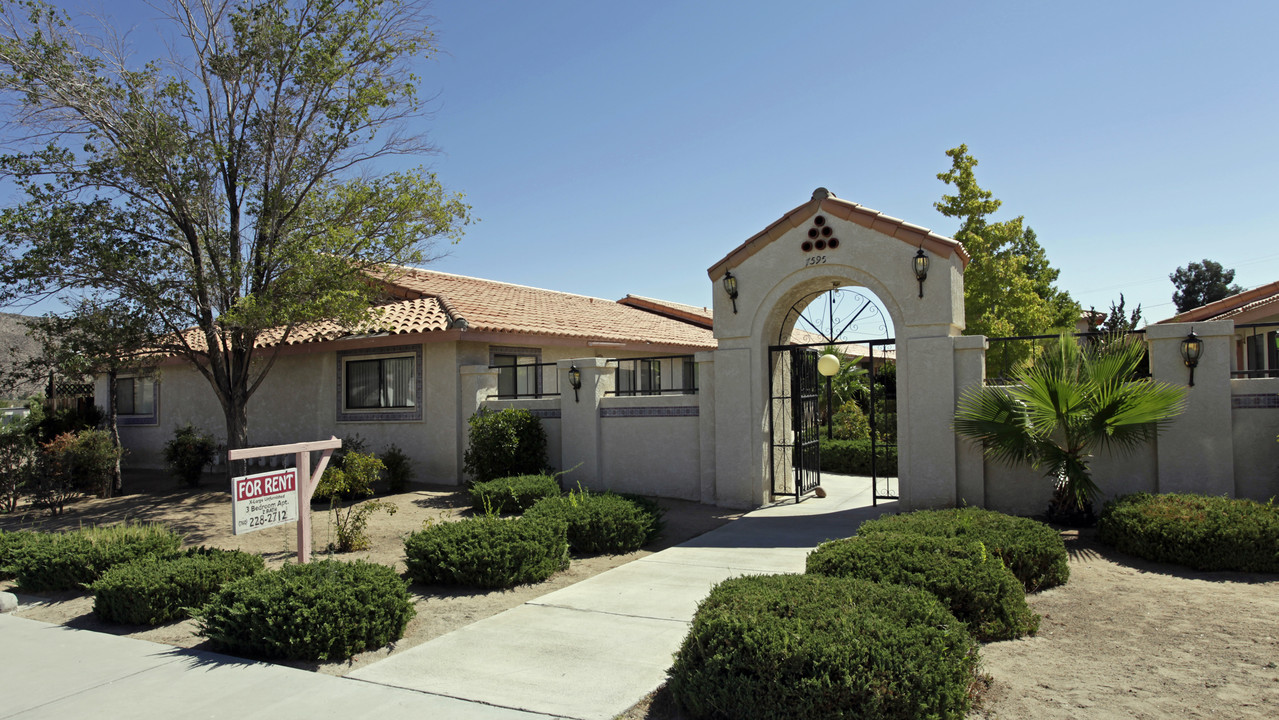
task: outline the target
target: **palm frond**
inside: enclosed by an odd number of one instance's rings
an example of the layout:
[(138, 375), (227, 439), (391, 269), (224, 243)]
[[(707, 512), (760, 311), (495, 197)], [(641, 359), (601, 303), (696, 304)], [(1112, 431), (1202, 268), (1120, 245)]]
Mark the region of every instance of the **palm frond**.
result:
[(996, 460), (1008, 464), (1023, 462), (1034, 462), (1037, 455), (1037, 443), (1030, 430), (1025, 405), (1001, 388), (971, 388), (960, 396), (954, 422), (955, 431), (962, 435), (981, 442), (987, 455)]

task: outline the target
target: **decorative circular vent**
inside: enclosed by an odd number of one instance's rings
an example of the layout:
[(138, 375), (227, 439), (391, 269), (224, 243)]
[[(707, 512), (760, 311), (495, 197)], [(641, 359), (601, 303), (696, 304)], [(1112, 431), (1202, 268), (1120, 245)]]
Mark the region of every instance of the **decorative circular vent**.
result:
[(835, 249), (839, 247), (840, 241), (833, 236), (833, 228), (827, 224), (827, 219), (822, 215), (818, 215), (813, 218), (813, 226), (807, 230), (807, 239), (800, 244), (802, 252), (822, 251), (828, 249)]

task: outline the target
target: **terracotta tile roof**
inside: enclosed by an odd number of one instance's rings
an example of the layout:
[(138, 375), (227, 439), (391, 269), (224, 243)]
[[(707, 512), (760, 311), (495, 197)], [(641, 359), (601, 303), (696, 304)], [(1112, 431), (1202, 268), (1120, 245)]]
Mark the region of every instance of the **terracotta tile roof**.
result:
[[(826, 342), (826, 336), (797, 328), (792, 330), (790, 342), (799, 345), (812, 345)], [(854, 343), (840, 343), (840, 348), (848, 354), (865, 358), (870, 355), (870, 347), (864, 344)], [(895, 360), (896, 356), (895, 348), (888, 348), (878, 345), (875, 349), (875, 358)]]
[(713, 311), (706, 307), (701, 307), (629, 294), (616, 302), (680, 320), (693, 323), (709, 329), (713, 326)]
[[(435, 300), (455, 322), (464, 321), (468, 331), (538, 335), (610, 342), (661, 344), (700, 349), (712, 349), (717, 345), (709, 328), (654, 313), (614, 301), (434, 271), (397, 267), (397, 274), (390, 282), (397, 288), (421, 294), (423, 300)], [(404, 322), (414, 314), (408, 313), (405, 317), (397, 316), (397, 322)], [(429, 327), (431, 323), (419, 321), (420, 327)], [(397, 324), (392, 332), (402, 332)]]
[(970, 259), (962, 244), (955, 240), (935, 233), (930, 230), (884, 214), (856, 203), (838, 198), (824, 188), (817, 188), (811, 200), (797, 207), (762, 231), (746, 241), (708, 269), (708, 276), (717, 283), (725, 272), (743, 261), (789, 230), (803, 223), (818, 212), (824, 212), (898, 239), (914, 247), (922, 247), (932, 254), (948, 258), (957, 253), (965, 268)]
[(1279, 312), (1279, 280), (1268, 284), (1257, 287), (1187, 311), (1155, 324), (1176, 323), (1232, 319), (1273, 305), (1275, 312)]

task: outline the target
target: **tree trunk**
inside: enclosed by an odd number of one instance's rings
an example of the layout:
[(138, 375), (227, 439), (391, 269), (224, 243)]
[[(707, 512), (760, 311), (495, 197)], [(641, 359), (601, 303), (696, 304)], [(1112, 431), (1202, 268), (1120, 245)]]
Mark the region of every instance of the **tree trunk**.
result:
[[(107, 372), (108, 386), (108, 398), (107, 429), (110, 434), (113, 446), (119, 451), (121, 447), (118, 426), (118, 408), (117, 371), (113, 369)], [(122, 452), (118, 452), (116, 459), (113, 472), (103, 490), (104, 497), (110, 497), (123, 494), (123, 486), (121, 466)]]
[[(224, 410), (227, 433), (227, 450), (240, 449), (248, 446), (247, 394), (244, 388), (233, 388), (229, 398), (224, 406)], [(233, 463), (228, 460), (226, 467), (228, 483), (232, 477), (246, 474), (246, 461), (240, 460)]]

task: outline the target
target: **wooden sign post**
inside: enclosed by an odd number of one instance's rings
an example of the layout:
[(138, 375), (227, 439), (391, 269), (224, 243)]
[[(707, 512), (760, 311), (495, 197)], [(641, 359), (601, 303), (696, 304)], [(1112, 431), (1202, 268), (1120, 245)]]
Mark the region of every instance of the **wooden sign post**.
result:
[[(342, 441), (334, 436), (328, 440), (230, 450), (227, 456), (228, 462), (254, 458), (290, 454), (295, 454), (297, 476), (296, 487), (298, 510), (297, 539), (298, 547), (297, 554), (299, 563), (309, 562), (311, 546), (311, 525), (310, 502), (314, 489), (327, 466), (333, 451), (341, 447)], [(312, 476), (310, 470), (310, 455), (311, 451), (323, 451)]]

